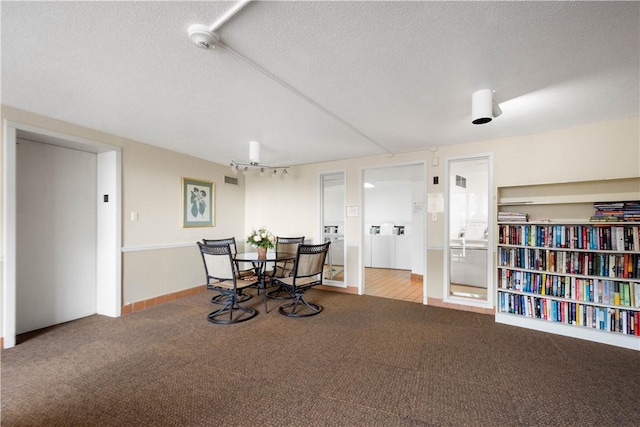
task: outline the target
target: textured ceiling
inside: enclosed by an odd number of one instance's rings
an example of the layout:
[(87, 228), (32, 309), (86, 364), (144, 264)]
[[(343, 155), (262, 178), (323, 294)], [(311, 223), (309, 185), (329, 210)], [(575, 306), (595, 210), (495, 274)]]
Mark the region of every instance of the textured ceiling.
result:
[[(640, 2), (250, 2), (217, 31), (223, 45), (213, 50), (197, 49), (186, 34), (190, 23), (211, 24), (234, 4), (229, 2), (1, 2), (2, 100), (4, 104), (221, 163), (247, 161), (249, 140), (262, 141), (261, 163), (279, 166), (411, 151), (450, 144), (520, 135), (640, 114)], [(487, 125), (471, 125), (471, 93), (482, 88), (494, 89), (504, 114)]]

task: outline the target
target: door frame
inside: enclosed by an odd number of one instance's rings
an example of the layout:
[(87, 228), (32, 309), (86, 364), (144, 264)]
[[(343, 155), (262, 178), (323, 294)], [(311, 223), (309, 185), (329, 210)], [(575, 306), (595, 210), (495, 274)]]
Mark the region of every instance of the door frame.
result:
[(348, 274), (347, 269), (347, 236), (348, 234), (346, 212), (347, 190), (347, 170), (342, 169), (319, 172), (319, 193), (319, 220), (320, 225), (319, 230), (320, 242), (324, 243), (324, 209), (325, 205), (324, 188), (324, 177), (328, 175), (333, 175), (342, 173), (344, 182), (343, 213), (343, 281), (338, 281), (323, 279), (323, 284), (341, 288), (347, 288), (347, 278)]
[(365, 171), (376, 169), (394, 168), (406, 166), (421, 166), (423, 179), (422, 190), (422, 205), (416, 208), (422, 212), (421, 217), (422, 229), (420, 246), (421, 252), (423, 271), (422, 300), (422, 305), (428, 305), (428, 259), (427, 255), (428, 251), (427, 245), (428, 239), (428, 228), (426, 208), (428, 193), (427, 189), (428, 169), (427, 161), (421, 160), (396, 163), (384, 164), (364, 166), (360, 168), (359, 179), (359, 198), (360, 202), (359, 235), (360, 242), (359, 249), (359, 267), (360, 275), (358, 283), (358, 295), (365, 295), (365, 264), (364, 260), (365, 226), (365, 221), (366, 209), (364, 185), (365, 181)]
[[(489, 152), (468, 155), (445, 157), (445, 164), (444, 174), (445, 194), (444, 233), (443, 240), (444, 244), (443, 285), (443, 302), (452, 304), (456, 304), (490, 309), (494, 309), (494, 295), (495, 291), (494, 284), (493, 266), (494, 250), (494, 226), (495, 222), (494, 203), (494, 180), (493, 153)], [(487, 225), (488, 229), (487, 238), (487, 256), (486, 260), (487, 266), (487, 300), (475, 300), (450, 295), (450, 244), (449, 231), (450, 193), (449, 175), (450, 173), (450, 163), (457, 161), (473, 160), (487, 159), (488, 176), (487, 213)]]
[[(17, 246), (16, 235), (17, 204), (16, 193), (17, 184), (16, 163), (16, 144), (18, 137), (40, 142), (97, 154), (97, 204), (96, 293), (96, 310), (98, 314), (114, 317), (120, 316), (122, 296), (121, 275), (121, 148), (119, 147), (8, 120), (3, 121), (3, 186), (2, 190), (4, 211), (3, 220), (3, 246), (4, 250), (2, 290), (2, 329), (3, 345), (5, 349), (16, 345), (16, 250)], [(108, 195), (110, 202), (101, 203), (104, 195)]]

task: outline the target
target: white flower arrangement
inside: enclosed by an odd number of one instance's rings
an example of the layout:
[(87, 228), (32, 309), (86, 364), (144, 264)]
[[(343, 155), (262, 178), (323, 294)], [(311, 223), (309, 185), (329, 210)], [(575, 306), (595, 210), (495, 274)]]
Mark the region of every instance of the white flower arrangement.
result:
[(264, 227), (257, 230), (253, 229), (251, 234), (247, 238), (246, 243), (254, 247), (262, 247), (268, 249), (274, 248), (276, 239), (275, 236)]

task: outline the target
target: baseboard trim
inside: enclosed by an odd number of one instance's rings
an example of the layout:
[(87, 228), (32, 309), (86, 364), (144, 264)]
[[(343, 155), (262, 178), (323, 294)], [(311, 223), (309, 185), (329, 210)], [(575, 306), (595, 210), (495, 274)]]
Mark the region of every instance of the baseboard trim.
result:
[(445, 302), (441, 299), (437, 298), (427, 298), (427, 305), (462, 311), (475, 312), (475, 313), (493, 315), (495, 314), (495, 310), (490, 308), (485, 308), (466, 305), (449, 303)]
[(160, 296), (128, 304), (122, 307), (121, 314), (124, 315), (145, 310), (155, 306), (159, 305), (179, 299), (188, 297), (206, 291), (206, 284), (192, 288), (183, 290)]
[(348, 287), (344, 288), (332, 286), (324, 285), (319, 285), (314, 287), (321, 290), (323, 290), (336, 292), (352, 294), (358, 295), (358, 288), (356, 287)]
[[(179, 291), (164, 295), (128, 304), (122, 307), (121, 315), (126, 315), (131, 313), (138, 312), (169, 302), (201, 293), (206, 291), (206, 285), (201, 285), (196, 287)], [(427, 298), (427, 305), (445, 308), (491, 315), (495, 314), (494, 309), (490, 309), (466, 305), (447, 303), (439, 298)], [(324, 285), (314, 287), (321, 290), (358, 295), (358, 287), (350, 287), (342, 288)], [(3, 340), (0, 336), (0, 348), (3, 348)]]

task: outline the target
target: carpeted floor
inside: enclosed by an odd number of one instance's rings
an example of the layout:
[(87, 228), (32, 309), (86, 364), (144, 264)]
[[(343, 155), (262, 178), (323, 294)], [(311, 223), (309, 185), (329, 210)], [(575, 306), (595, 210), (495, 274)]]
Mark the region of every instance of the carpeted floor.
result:
[(326, 307), (318, 316), (301, 319), (286, 318), (277, 312), (278, 301), (270, 301), (270, 313), (264, 314), (261, 296), (245, 303), (260, 311), (254, 319), (230, 327), (208, 323), (205, 316), (214, 308), (209, 301), (212, 293), (204, 293), (117, 318), (91, 316), (50, 329), (2, 353), (2, 426), (481, 426), (562, 426), (640, 426), (640, 352), (496, 324), (492, 316), (436, 308), (403, 301), (312, 290), (307, 298)]

